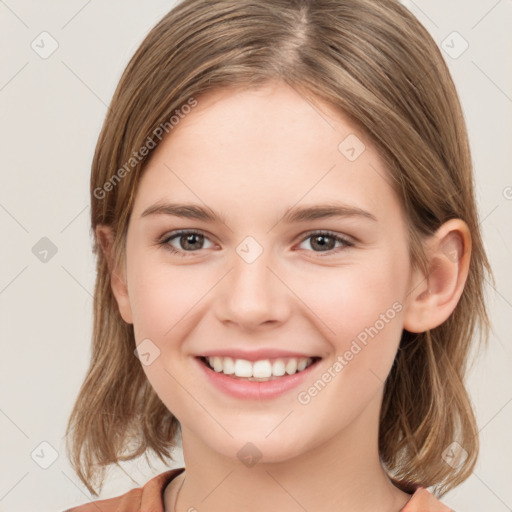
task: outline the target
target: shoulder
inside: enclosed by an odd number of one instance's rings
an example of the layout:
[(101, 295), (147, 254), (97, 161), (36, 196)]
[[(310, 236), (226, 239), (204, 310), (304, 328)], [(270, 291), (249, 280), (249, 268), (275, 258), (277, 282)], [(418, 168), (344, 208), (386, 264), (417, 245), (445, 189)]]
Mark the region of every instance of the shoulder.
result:
[(68, 509), (62, 512), (132, 512), (135, 510), (143, 512), (147, 509), (156, 512), (164, 512), (162, 493), (167, 484), (174, 478), (184, 471), (184, 467), (166, 471), (154, 477), (141, 487), (135, 488), (119, 496), (106, 499), (93, 501)]
[(455, 512), (440, 501), (425, 488), (421, 487), (418, 487), (407, 504), (400, 512)]

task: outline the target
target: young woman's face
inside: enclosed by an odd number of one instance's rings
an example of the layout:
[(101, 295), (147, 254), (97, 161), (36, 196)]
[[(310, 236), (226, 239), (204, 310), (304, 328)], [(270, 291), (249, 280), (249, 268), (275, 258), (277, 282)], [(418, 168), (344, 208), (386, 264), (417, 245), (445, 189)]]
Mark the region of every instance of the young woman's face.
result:
[[(138, 188), (127, 236), (126, 273), (129, 305), (120, 308), (125, 321), (132, 322), (145, 373), (160, 398), (180, 421), (183, 433), (213, 451), (234, 459), (247, 442), (262, 462), (289, 459), (340, 436), (351, 428), (375, 437), (384, 383), (397, 351), (412, 283), (405, 220), (380, 158), (367, 139), (326, 105), (320, 110), (284, 84), (272, 84), (260, 89), (237, 92), (224, 90), (197, 98), (198, 102), (155, 151)], [(234, 370), (240, 375), (277, 373), (272, 380), (260, 382), (228, 374)], [(303, 357), (314, 364), (292, 375)], [(207, 368), (202, 356), (219, 357), (211, 360), (218, 371)], [(339, 215), (326, 215), (326, 206), (339, 208)]]

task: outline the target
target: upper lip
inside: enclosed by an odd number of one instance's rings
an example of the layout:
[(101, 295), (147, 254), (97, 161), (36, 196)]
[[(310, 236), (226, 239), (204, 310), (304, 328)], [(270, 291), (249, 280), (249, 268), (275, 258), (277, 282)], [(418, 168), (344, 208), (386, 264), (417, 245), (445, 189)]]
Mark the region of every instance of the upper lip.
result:
[(198, 357), (230, 357), (234, 359), (242, 359), (250, 361), (264, 360), (266, 359), (289, 358), (319, 358), (319, 356), (297, 352), (281, 350), (272, 348), (266, 349), (262, 349), (247, 351), (239, 349), (209, 350), (199, 355)]

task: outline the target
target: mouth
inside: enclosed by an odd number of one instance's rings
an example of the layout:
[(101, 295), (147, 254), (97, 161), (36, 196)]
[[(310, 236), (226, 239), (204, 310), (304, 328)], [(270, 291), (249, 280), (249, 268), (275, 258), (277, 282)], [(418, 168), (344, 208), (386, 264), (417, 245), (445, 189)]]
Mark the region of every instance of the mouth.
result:
[(234, 380), (240, 380), (254, 382), (266, 382), (281, 379), (298, 374), (306, 370), (319, 361), (322, 357), (284, 357), (251, 361), (244, 359), (238, 359), (230, 357), (214, 356), (198, 356), (197, 358), (203, 365), (217, 373), (224, 375)]

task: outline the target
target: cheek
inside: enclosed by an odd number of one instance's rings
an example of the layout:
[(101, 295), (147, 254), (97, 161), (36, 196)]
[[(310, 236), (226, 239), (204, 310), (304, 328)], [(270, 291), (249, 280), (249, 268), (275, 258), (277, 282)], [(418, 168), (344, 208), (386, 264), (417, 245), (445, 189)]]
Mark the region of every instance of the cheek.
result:
[[(321, 286), (325, 293), (320, 301), (320, 294), (316, 294), (316, 303), (313, 308), (320, 318), (316, 325), (327, 324), (330, 330), (322, 329), (331, 351), (324, 366), (324, 373), (302, 390), (303, 394), (298, 396), (299, 404), (313, 403), (319, 416), (332, 417), (333, 409), (340, 423), (333, 422), (330, 427), (335, 430), (341, 424), (347, 424), (364, 409), (382, 388), (391, 369), (399, 343), (403, 327), (401, 294), (405, 284), (390, 259), (380, 258), (380, 264), (348, 268), (317, 282), (316, 286)], [(310, 300), (315, 301), (314, 297), (310, 294)]]
[[(188, 363), (181, 356), (179, 349), (183, 335), (191, 326), (187, 316), (200, 297), (197, 286), (191, 285), (188, 272), (168, 265), (151, 262), (141, 256), (134, 255), (131, 262), (132, 266), (129, 270), (129, 290), (132, 309), (135, 340), (137, 345), (144, 342), (151, 359), (150, 364), (143, 364), (142, 368), (153, 389), (168, 409), (180, 417), (190, 404), (188, 396), (180, 392), (181, 386), (177, 384), (175, 375)], [(187, 382), (181, 374), (179, 381), (185, 388), (193, 391), (193, 383)], [(151, 339), (151, 344), (144, 340)]]
[(356, 375), (356, 368), (371, 369), (384, 379), (394, 359), (403, 328), (402, 312), (406, 279), (406, 266), (397, 253), (392, 251), (387, 254), (379, 253), (379, 258), (365, 264), (349, 266), (318, 275), (308, 283), (315, 286), (316, 292), (308, 291), (304, 301), (316, 312), (321, 322), (328, 327), (322, 329), (336, 356), (342, 356), (347, 365), (344, 373)]
[(308, 298), (304, 302), (311, 304), (313, 309), (335, 333), (346, 333), (357, 334), (357, 330), (374, 323), (391, 308), (390, 315), (394, 317), (398, 306), (393, 309), (393, 304), (403, 302), (405, 286), (404, 273), (390, 259), (379, 258), (379, 261), (366, 265), (354, 265), (338, 269), (332, 269), (322, 274), (318, 273), (309, 280), (303, 290), (304, 296)]
[(191, 275), (189, 271), (169, 266), (147, 262), (134, 258), (130, 276), (129, 289), (135, 331), (137, 340), (143, 337), (162, 339), (191, 309), (199, 299), (198, 292), (200, 288), (190, 280)]

